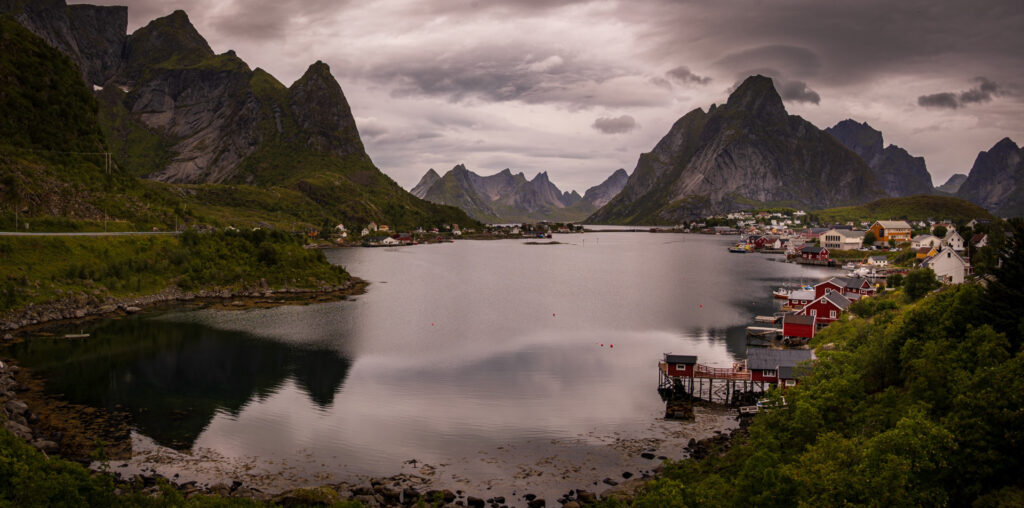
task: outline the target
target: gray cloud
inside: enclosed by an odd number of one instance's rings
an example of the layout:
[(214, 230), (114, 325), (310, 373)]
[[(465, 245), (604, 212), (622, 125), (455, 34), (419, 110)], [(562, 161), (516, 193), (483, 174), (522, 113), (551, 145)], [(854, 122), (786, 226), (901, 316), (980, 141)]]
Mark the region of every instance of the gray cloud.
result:
[(776, 86), (777, 90), (784, 101), (800, 102), (818, 104), (820, 103), (820, 95), (809, 87), (805, 82), (797, 80), (789, 81), (777, 81)]
[(816, 53), (806, 48), (797, 46), (773, 44), (760, 46), (731, 53), (717, 61), (715, 65), (731, 71), (738, 71), (750, 68), (770, 67), (788, 75), (809, 76), (816, 74), (822, 65)]
[(604, 117), (598, 118), (593, 122), (592, 127), (604, 134), (619, 134), (629, 132), (638, 127), (636, 121), (632, 116), (627, 115), (623, 115), (618, 117)]
[(956, 109), (961, 106), (955, 94), (947, 92), (920, 96), (918, 98), (918, 104), (923, 107)]
[(996, 96), (1007, 95), (996, 82), (984, 77), (977, 77), (971, 80), (977, 82), (979, 86), (957, 93), (945, 92), (920, 96), (917, 103), (922, 107), (954, 109), (965, 107), (969, 104), (989, 102)]
[(689, 84), (693, 83), (702, 85), (706, 85), (711, 81), (711, 77), (700, 76), (693, 73), (687, 66), (679, 66), (666, 72), (666, 76), (670, 79), (681, 84)]

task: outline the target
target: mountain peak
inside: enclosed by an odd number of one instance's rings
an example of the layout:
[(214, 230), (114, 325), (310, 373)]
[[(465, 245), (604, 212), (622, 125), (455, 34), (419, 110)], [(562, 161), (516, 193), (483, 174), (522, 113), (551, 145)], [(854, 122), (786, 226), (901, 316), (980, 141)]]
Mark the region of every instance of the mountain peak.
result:
[(127, 40), (126, 58), (128, 74), (134, 78), (139, 78), (145, 68), (153, 67), (173, 59), (176, 66), (188, 66), (197, 64), (215, 54), (207, 42), (192, 24), (187, 14), (181, 10), (177, 10), (166, 16), (155, 19), (145, 26), (135, 31)]
[(787, 115), (781, 97), (778, 93), (771, 78), (761, 75), (754, 75), (745, 79), (729, 97), (726, 105), (731, 109), (744, 110), (756, 115), (781, 116)]
[(340, 86), (331, 73), (328, 65), (319, 60), (308, 68), (305, 74), (290, 87), (290, 104), (300, 126), (309, 137), (307, 145), (317, 151), (324, 152), (332, 152), (339, 155), (352, 155), (367, 158), (349, 105)]
[(999, 152), (1010, 151), (1016, 151), (1020, 149), (1018, 145), (1008, 137), (1004, 137), (992, 147), (989, 151), (991, 152), (995, 151)]

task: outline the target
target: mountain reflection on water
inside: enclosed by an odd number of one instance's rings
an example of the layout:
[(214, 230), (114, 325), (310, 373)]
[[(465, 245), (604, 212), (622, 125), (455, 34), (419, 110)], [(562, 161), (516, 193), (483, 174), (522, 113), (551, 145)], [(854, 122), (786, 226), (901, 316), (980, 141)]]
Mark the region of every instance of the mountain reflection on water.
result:
[(179, 450), (188, 450), (219, 410), (234, 415), (249, 401), (263, 399), (290, 379), (320, 408), (329, 407), (348, 373), (352, 362), (329, 348), (299, 347), (256, 337), (242, 332), (218, 330), (199, 323), (171, 323), (143, 317), (133, 317), (94, 324), (88, 329), (94, 334), (88, 341), (38, 338), (13, 346), (10, 354), (45, 379), (47, 391), (82, 405), (111, 409), (123, 407), (130, 412), (134, 427), (160, 444)]

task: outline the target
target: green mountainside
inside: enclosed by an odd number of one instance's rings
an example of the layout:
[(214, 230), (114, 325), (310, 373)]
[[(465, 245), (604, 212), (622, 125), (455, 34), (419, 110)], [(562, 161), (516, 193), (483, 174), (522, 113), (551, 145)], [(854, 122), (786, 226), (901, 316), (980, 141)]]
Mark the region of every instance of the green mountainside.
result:
[(995, 217), (983, 208), (979, 206), (962, 199), (938, 195), (919, 195), (900, 198), (884, 198), (861, 205), (832, 208), (813, 212), (814, 217), (824, 223), (844, 223), (850, 221), (871, 221), (880, 219), (899, 220), (920, 220), (933, 219), (938, 220), (947, 219), (955, 221), (968, 221), (972, 219), (984, 219), (993, 220)]
[[(287, 88), (262, 69), (252, 70), (232, 52), (215, 55), (181, 10), (154, 21), (118, 42), (107, 20), (126, 24), (126, 17), (93, 16), (94, 25), (70, 22), (67, 12), (90, 10), (65, 8), (62, 1), (30, 4), (0, 2), (0, 11), (14, 15), (3, 18), (2, 89), (0, 96), (6, 114), (0, 121), (0, 228), (9, 229), (29, 223), (32, 231), (110, 227), (114, 229), (164, 229), (184, 224), (269, 226), (295, 230), (340, 223), (356, 226), (373, 221), (407, 229), (452, 223), (473, 224), (472, 220), (460, 210), (423, 201), (409, 194), (376, 168), (366, 153), (344, 94), (325, 63), (314, 63), (303, 77)], [(124, 54), (123, 61), (92, 66), (110, 74), (96, 93), (91, 93), (75, 63), (90, 65), (89, 54)], [(92, 41), (116, 45), (123, 42), (123, 51), (96, 47), (90, 51), (68, 50), (69, 44), (47, 45), (50, 40)], [(115, 14), (119, 11), (98, 8), (100, 13)], [(35, 35), (14, 20), (44, 35)]]
[(788, 206), (814, 209), (865, 202), (884, 193), (868, 165), (857, 155), (831, 136), (800, 117), (788, 115), (771, 79), (763, 76), (750, 76), (732, 93), (724, 106), (712, 106), (707, 113), (697, 108), (681, 118), (651, 152), (642, 154), (623, 191), (586, 220), (595, 224), (670, 224), (736, 209), (772, 206)]

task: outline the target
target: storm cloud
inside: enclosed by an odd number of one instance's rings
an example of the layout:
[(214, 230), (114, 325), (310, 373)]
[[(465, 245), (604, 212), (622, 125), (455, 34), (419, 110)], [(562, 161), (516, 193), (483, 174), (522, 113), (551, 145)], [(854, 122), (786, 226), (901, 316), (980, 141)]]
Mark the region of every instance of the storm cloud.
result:
[(978, 85), (968, 90), (957, 93), (945, 92), (923, 95), (918, 98), (918, 104), (923, 107), (953, 109), (964, 107), (973, 103), (983, 103), (991, 101), (994, 97), (1008, 94), (1001, 90), (997, 83), (984, 77), (978, 77), (973, 79)]
[(593, 128), (604, 134), (619, 134), (631, 131), (637, 127), (636, 119), (629, 115), (623, 115), (618, 117), (605, 117), (597, 118), (592, 125)]

